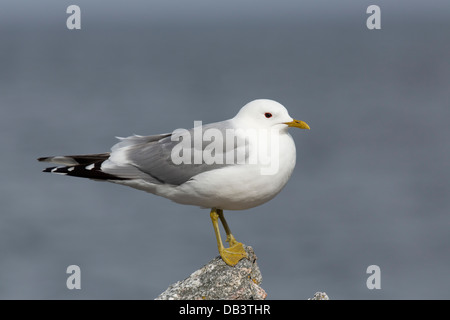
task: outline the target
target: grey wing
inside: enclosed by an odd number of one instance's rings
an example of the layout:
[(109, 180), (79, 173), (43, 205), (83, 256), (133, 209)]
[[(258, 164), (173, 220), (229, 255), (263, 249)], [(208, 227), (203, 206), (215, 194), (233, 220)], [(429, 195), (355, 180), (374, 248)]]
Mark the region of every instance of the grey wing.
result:
[[(198, 174), (235, 164), (225, 160), (226, 154), (232, 153), (235, 158), (237, 154), (237, 143), (227, 144), (224, 138), (220, 141), (220, 136), (225, 137), (225, 130), (232, 127), (228, 120), (223, 122), (206, 125), (200, 128), (202, 137), (208, 129), (215, 136), (208, 141), (195, 142), (195, 128), (188, 130), (174, 131), (173, 133), (154, 136), (133, 136), (125, 138), (113, 147), (109, 161), (102, 166), (102, 171), (119, 176), (133, 178), (142, 178), (153, 183), (179, 185), (191, 179)], [(222, 159), (222, 161), (206, 162), (202, 158), (200, 162), (194, 156), (197, 151), (203, 155), (205, 150), (209, 150), (209, 155), (213, 155), (215, 160)], [(184, 161), (179, 162), (180, 158), (174, 161), (174, 157), (180, 157), (181, 153)], [(215, 143), (216, 148), (210, 149), (212, 143)], [(245, 154), (245, 158), (249, 155)]]

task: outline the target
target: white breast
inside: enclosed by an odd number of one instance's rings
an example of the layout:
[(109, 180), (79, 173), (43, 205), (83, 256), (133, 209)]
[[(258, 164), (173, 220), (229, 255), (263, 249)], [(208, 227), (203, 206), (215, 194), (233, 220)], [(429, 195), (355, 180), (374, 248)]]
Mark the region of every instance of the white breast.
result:
[(242, 210), (258, 206), (270, 200), (278, 194), (286, 184), (292, 173), (295, 166), (296, 158), (296, 151), (294, 142), (291, 136), (287, 132), (282, 134), (277, 134), (279, 150), (276, 150), (276, 158), (267, 157), (259, 160), (269, 160), (266, 158), (272, 158), (271, 162), (262, 167), (258, 164), (234, 165), (216, 170), (209, 171), (198, 175), (191, 180), (176, 188), (167, 188), (162, 185), (156, 193), (179, 203), (186, 204), (195, 205), (208, 208), (214, 207), (226, 210)]

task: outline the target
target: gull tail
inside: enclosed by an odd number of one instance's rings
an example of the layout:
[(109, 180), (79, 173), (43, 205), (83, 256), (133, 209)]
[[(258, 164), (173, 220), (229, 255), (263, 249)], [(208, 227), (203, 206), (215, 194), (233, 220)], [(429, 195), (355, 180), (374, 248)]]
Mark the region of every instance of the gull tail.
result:
[(48, 162), (60, 165), (60, 166), (49, 167), (43, 170), (43, 172), (48, 172), (52, 173), (98, 180), (127, 180), (127, 178), (120, 177), (107, 173), (103, 172), (101, 167), (102, 163), (108, 159), (111, 153), (102, 153), (100, 154), (79, 155), (63, 156), (54, 156), (37, 158), (37, 160), (41, 162)]

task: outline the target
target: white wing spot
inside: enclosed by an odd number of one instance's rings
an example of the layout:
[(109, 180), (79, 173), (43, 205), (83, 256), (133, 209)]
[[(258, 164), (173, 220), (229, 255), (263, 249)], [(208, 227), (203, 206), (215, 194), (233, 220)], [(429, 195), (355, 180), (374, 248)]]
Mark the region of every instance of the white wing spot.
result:
[(87, 170), (92, 170), (94, 168), (94, 164), (92, 164), (87, 166), (84, 168)]

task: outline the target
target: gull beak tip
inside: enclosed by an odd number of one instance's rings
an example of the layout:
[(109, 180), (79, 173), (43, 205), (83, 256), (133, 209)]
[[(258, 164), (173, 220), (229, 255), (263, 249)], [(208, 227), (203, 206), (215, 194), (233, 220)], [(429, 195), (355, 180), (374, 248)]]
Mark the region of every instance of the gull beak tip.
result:
[(297, 128), (310, 130), (310, 129), (309, 125), (305, 122), (300, 120), (295, 120), (294, 118), (294, 120), (290, 122), (286, 122), (285, 124), (289, 126), (287, 127), (295, 127)]

